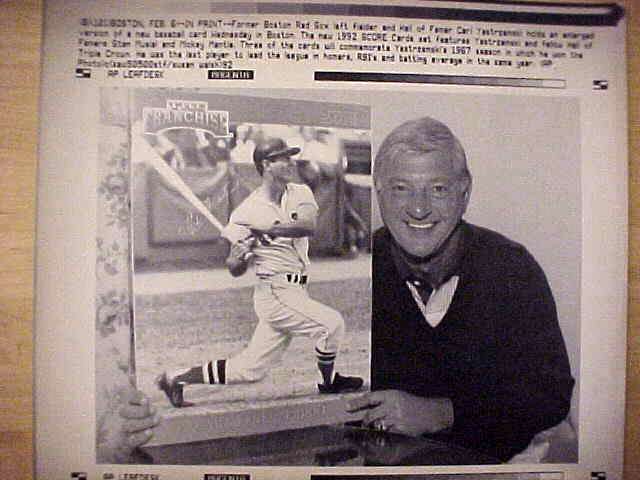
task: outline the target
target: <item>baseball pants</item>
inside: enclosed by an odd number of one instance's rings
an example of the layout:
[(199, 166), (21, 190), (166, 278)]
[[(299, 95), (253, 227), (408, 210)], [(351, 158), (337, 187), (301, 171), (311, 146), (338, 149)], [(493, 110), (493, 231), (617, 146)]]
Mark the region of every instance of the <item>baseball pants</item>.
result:
[(254, 306), (259, 322), (247, 347), (235, 357), (227, 359), (225, 367), (226, 384), (258, 381), (265, 377), (269, 369), (278, 364), (294, 336), (309, 336), (316, 339), (316, 354), (334, 357), (340, 346), (345, 330), (344, 319), (339, 312), (309, 297), (306, 286), (289, 282), (285, 278), (276, 277), (260, 280), (254, 290)]

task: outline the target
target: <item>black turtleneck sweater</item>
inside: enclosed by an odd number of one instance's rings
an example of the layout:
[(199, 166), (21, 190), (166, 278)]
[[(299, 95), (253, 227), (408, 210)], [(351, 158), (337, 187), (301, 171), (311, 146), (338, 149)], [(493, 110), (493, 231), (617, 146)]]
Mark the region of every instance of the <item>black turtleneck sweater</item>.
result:
[(492, 455), (504, 461), (525, 448), (535, 434), (560, 422), (567, 416), (574, 384), (552, 294), (542, 269), (524, 247), (495, 232), (462, 222), (460, 255), (450, 275), (459, 275), (459, 282), (448, 311), (437, 327), (431, 327), (422, 315), (405, 283), (408, 269), (398, 268), (398, 255), (392, 253), (396, 246), (386, 227), (375, 232), (373, 251), (372, 389), (399, 389), (424, 397), (447, 397), (453, 402), (454, 424), (448, 436), (449, 440)]

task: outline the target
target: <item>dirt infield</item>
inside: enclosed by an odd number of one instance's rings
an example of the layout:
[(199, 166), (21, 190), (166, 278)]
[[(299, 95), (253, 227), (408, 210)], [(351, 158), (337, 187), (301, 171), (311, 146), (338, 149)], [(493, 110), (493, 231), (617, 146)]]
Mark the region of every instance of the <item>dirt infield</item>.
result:
[[(215, 358), (224, 358), (240, 351), (250, 338), (258, 321), (253, 310), (252, 287), (226, 290), (136, 296), (135, 317), (137, 381), (140, 388), (161, 408), (171, 408), (163, 394), (157, 390), (153, 382), (156, 375), (165, 370), (172, 371), (193, 366)], [(189, 386), (186, 391), (186, 399), (202, 406), (207, 405), (221, 411), (240, 409), (263, 402), (267, 405), (310, 396), (317, 396), (316, 384), (318, 380), (313, 338), (297, 337), (293, 341), (279, 366), (275, 367), (266, 379), (255, 384), (226, 386)], [(309, 290), (312, 297), (339, 310), (345, 317), (347, 334), (337, 362), (337, 371), (369, 378), (370, 326), (371, 298), (369, 277), (311, 283)]]

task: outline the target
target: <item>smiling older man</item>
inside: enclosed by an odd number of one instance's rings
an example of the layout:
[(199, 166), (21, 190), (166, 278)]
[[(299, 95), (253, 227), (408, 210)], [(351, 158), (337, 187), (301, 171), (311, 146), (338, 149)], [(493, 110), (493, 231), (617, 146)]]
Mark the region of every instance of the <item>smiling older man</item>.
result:
[(470, 199), (472, 180), (462, 146), (446, 125), (427, 117), (401, 124), (383, 142), (375, 159), (374, 178), (384, 225), (374, 236), (373, 255), (372, 392), (351, 402), (350, 411), (364, 411), (364, 423), (383, 430), (411, 435), (440, 434), (453, 441), (506, 460), (525, 448), (536, 433), (556, 425), (567, 416), (574, 385), (550, 287), (540, 266), (524, 247), (495, 232), (467, 223), (462, 219)]

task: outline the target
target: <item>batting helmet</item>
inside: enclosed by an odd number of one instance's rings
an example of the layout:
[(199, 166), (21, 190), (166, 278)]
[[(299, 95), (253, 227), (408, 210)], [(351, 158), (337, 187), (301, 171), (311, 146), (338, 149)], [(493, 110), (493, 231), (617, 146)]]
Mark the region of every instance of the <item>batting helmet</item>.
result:
[(269, 161), (282, 156), (290, 157), (295, 155), (301, 151), (299, 147), (288, 147), (285, 141), (279, 138), (267, 138), (258, 144), (254, 149), (253, 158), (254, 163), (260, 175), (262, 175), (264, 168), (263, 163), (265, 160)]

